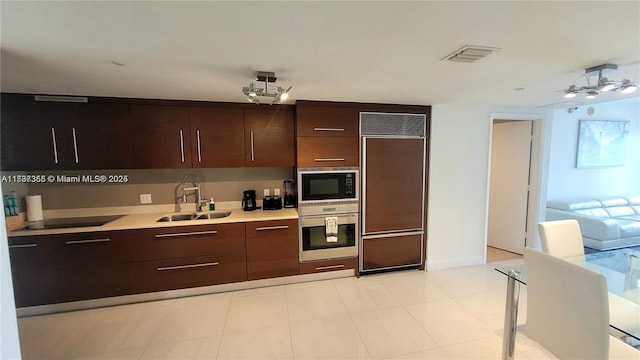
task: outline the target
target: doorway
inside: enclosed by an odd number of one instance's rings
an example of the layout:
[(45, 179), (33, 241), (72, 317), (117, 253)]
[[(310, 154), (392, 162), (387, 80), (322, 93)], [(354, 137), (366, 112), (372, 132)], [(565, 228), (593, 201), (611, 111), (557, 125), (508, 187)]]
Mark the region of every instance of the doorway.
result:
[(533, 130), (533, 120), (494, 120), (492, 125), (493, 129), (490, 170), (488, 229), (487, 240), (488, 246), (521, 255), (527, 243), (530, 193), (531, 165)]

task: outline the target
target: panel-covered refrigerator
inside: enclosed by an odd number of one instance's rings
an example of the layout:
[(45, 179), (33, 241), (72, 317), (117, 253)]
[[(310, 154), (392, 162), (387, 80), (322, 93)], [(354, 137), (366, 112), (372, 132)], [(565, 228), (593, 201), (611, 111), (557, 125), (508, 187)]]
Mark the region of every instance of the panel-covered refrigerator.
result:
[(360, 272), (387, 269), (420, 266), (424, 265), (424, 238), (426, 123), (426, 114), (395, 114), (362, 112), (360, 116), (361, 156), (361, 190), (362, 188), (360, 259)]

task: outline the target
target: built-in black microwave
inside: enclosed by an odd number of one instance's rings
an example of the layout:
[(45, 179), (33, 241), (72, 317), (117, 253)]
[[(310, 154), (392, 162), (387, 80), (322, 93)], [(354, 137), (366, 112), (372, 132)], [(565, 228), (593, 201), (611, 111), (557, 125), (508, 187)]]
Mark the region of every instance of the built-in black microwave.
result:
[[(358, 212), (358, 205), (359, 169), (352, 167), (345, 167), (343, 168), (300, 168), (298, 171), (298, 191), (299, 209), (302, 215), (309, 214), (317, 214), (341, 212)], [(349, 205), (346, 209), (343, 205)]]

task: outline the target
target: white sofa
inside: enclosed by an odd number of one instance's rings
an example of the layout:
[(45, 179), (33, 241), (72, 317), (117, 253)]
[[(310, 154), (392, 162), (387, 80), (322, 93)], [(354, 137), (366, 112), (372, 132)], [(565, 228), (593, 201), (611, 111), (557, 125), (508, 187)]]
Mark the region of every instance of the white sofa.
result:
[(616, 196), (606, 197), (552, 200), (547, 202), (546, 215), (546, 220), (576, 219), (580, 225), (584, 246), (600, 250), (606, 250), (640, 245), (640, 195), (636, 196)]

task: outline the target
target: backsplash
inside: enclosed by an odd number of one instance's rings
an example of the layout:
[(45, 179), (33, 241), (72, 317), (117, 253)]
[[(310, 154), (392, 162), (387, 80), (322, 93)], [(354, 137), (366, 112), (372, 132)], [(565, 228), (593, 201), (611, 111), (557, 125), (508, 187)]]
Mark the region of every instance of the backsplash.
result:
[[(273, 195), (273, 189), (278, 188), (283, 192), (283, 180), (295, 178), (294, 168), (219, 168), (217, 169), (175, 169), (76, 171), (7, 172), (0, 173), (5, 179), (2, 184), (2, 190), (5, 195), (15, 190), (20, 200), (20, 211), (26, 212), (24, 198), (27, 194), (41, 194), (44, 210), (125, 206), (133, 206), (140, 205), (140, 194), (151, 194), (152, 205), (167, 204), (174, 204), (181, 199), (182, 192), (180, 188), (181, 181), (185, 174), (196, 174), (200, 182), (203, 197), (207, 199), (213, 197), (215, 201), (240, 201), (244, 190), (255, 189), (260, 199), (264, 189), (268, 187)], [(13, 182), (5, 180), (18, 175), (39, 175), (44, 174), (52, 182), (36, 183)], [(108, 179), (103, 183), (94, 183), (86, 182), (87, 178), (98, 179), (104, 175)], [(189, 195), (188, 202), (195, 202), (193, 195)], [(126, 175), (126, 182), (118, 183), (109, 183), (109, 181), (125, 181)], [(79, 180), (80, 182), (67, 182)]]

